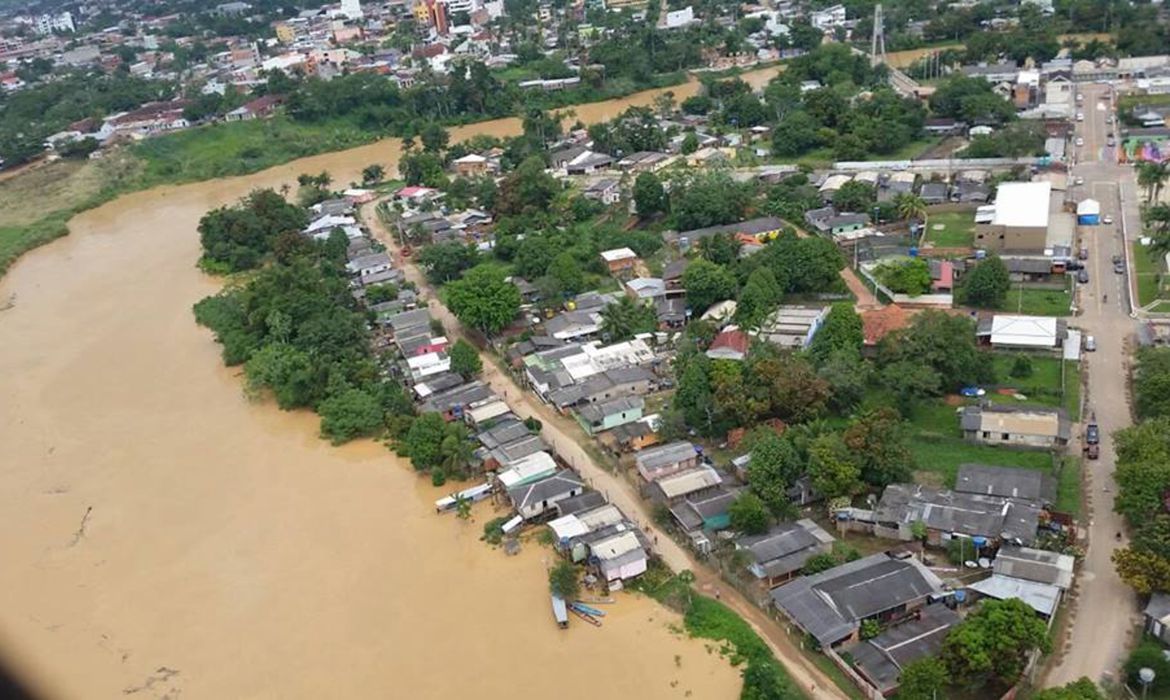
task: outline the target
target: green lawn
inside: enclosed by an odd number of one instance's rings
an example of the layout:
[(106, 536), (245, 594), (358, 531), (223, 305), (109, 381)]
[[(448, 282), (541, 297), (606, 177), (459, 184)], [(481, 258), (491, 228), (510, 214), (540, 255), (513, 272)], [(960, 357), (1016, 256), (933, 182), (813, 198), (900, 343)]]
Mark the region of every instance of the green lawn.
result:
[(1058, 476), (1057, 499), (1056, 507), (1058, 511), (1076, 516), (1080, 516), (1081, 508), (1082, 489), (1081, 476), (1082, 460), (1078, 457), (1069, 456), (1063, 460)]
[(1138, 302), (1138, 306), (1146, 306), (1157, 300), (1160, 296), (1159, 279), (1160, 265), (1156, 258), (1150, 254), (1147, 248), (1136, 242), (1132, 244), (1133, 273), (1136, 278)]
[[(1062, 392), (1061, 359), (1054, 357), (1029, 355), (1032, 363), (1032, 375), (1025, 378), (1012, 377), (1010, 373), (1016, 357), (1016, 353), (995, 353), (994, 363), (998, 386), (1012, 388), (1028, 398), (1026, 403), (1065, 408), (1071, 419), (1076, 420), (1078, 416), (1080, 396), (1080, 371), (1076, 362), (1065, 362), (1064, 390)], [(1021, 403), (1013, 397), (991, 392), (988, 397), (995, 403)]]
[(938, 247), (963, 247), (970, 248), (973, 244), (975, 227), (973, 210), (972, 211), (950, 212), (928, 213), (926, 241)]
[(1062, 291), (1046, 287), (1029, 286), (1025, 284), (1015, 284), (1009, 292), (1006, 302), (999, 310), (1014, 313), (1042, 316), (1067, 316), (1070, 310), (1071, 296), (1067, 286)]

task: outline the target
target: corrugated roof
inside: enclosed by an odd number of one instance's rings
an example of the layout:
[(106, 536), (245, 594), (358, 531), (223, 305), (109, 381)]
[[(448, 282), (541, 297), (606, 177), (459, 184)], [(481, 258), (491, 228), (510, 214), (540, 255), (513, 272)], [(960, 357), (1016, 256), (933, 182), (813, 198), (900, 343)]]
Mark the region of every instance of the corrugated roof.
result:
[(1056, 610), (1061, 594), (1061, 589), (1053, 585), (1029, 581), (999, 574), (994, 574), (988, 578), (969, 585), (968, 587), (986, 596), (1001, 600), (1018, 598), (1038, 612), (1046, 616), (1051, 616)]
[(1051, 182), (1013, 182), (1011, 183), (1002, 183), (998, 186), (995, 206), (997, 211), (991, 224), (1012, 227), (1047, 227), (1049, 220), (1049, 202), (1051, 194)]

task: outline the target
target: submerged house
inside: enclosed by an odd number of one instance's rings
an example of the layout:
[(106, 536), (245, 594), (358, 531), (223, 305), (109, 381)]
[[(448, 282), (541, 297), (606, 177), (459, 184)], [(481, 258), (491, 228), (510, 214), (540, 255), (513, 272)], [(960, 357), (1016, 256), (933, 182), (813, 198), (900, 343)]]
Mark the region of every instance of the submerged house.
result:
[(555, 505), (559, 501), (579, 495), (584, 491), (584, 484), (568, 472), (559, 472), (534, 482), (519, 485), (508, 489), (507, 495), (520, 516), (525, 520), (537, 519), (555, 511)]

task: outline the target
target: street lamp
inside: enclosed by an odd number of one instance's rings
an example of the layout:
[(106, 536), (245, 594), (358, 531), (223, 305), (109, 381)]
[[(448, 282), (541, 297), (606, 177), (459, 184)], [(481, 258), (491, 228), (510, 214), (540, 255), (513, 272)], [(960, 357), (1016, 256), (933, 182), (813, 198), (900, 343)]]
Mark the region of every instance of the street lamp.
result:
[(1138, 671), (1139, 678), (1142, 684), (1143, 692), (1142, 694), (1143, 700), (1147, 697), (1149, 685), (1154, 681), (1156, 675), (1153, 669), (1147, 667), (1143, 667)]

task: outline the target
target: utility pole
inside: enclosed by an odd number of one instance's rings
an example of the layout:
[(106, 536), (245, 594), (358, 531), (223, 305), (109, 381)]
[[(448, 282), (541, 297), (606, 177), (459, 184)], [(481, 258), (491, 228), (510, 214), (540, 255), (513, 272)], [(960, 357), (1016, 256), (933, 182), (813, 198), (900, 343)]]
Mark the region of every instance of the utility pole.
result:
[(871, 52), (871, 65), (876, 66), (881, 63), (885, 63), (887, 59), (884, 35), (884, 23), (881, 3), (875, 5), (874, 13)]

